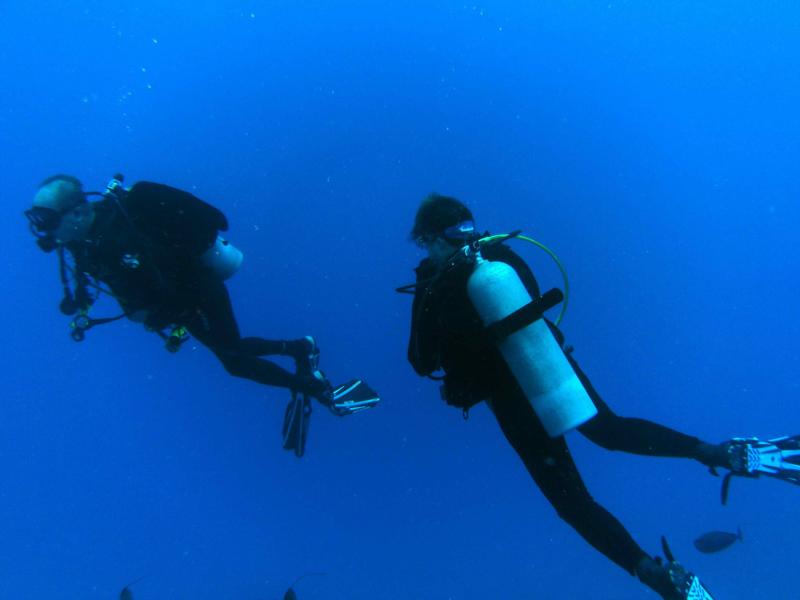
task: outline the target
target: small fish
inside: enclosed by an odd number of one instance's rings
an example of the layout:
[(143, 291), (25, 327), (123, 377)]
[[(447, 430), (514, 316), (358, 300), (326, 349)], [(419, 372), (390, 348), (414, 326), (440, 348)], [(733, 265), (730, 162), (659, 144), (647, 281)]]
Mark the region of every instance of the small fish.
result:
[(737, 541), (744, 542), (741, 528), (738, 528), (735, 534), (730, 532), (716, 531), (709, 532), (702, 535), (693, 542), (698, 551), (708, 554), (718, 552), (727, 548)]
[(298, 600), (297, 594), (296, 593), (291, 586), (285, 593), (283, 597), (283, 600)]
[(142, 580), (146, 576), (142, 576), (126, 585), (121, 591), (119, 595), (119, 600), (134, 600), (132, 592), (130, 588), (135, 584)]
[(306, 573), (295, 580), (287, 590), (283, 596), (283, 600), (298, 600), (297, 594), (294, 590), (293, 587), (303, 579), (310, 576), (322, 576), (326, 574), (322, 573)]

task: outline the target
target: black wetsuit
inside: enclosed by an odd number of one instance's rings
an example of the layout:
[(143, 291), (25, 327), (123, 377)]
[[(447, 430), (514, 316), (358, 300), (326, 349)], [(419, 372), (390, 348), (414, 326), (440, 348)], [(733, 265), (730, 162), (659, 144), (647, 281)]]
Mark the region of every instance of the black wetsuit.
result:
[[(531, 476), (561, 517), (594, 547), (631, 574), (645, 553), (616, 518), (594, 500), (586, 488), (571, 456), (564, 437), (550, 438), (496, 348), (487, 337), (477, 313), (468, 299), (465, 285), (473, 267), (468, 264), (456, 266), (437, 279), (437, 270), (427, 258), (417, 268), (417, 289), (414, 300), (408, 358), (417, 373), (426, 376), (439, 369), (444, 369), (446, 397), (449, 404), (466, 409), (484, 399), (488, 402), (505, 436), (522, 460)], [(644, 455), (694, 458), (703, 462), (702, 441), (645, 420), (618, 416), (607, 406), (569, 353), (567, 357), (596, 406), (599, 414), (578, 429), (584, 436), (604, 448)], [(496, 245), (484, 249), (483, 256), (488, 260), (505, 262), (514, 268), (533, 299), (539, 296), (538, 285), (530, 269), (521, 258), (506, 246)], [(563, 335), (552, 323), (548, 323), (562, 347)]]
[(200, 264), (199, 257), (214, 243), (218, 231), (227, 229), (227, 221), (221, 212), (186, 192), (160, 184), (139, 182), (119, 200), (106, 199), (93, 204), (96, 218), (87, 240), (68, 244), (67, 249), (73, 255), (79, 285), (85, 285), (86, 276), (107, 286), (128, 316), (143, 315), (146, 327), (159, 331), (171, 326), (183, 326), (198, 340), (216, 355), (229, 373), (264, 384), (305, 391), (310, 383), (259, 356), (283, 354), (294, 356), (299, 350), (294, 342), (241, 337), (225, 284)]

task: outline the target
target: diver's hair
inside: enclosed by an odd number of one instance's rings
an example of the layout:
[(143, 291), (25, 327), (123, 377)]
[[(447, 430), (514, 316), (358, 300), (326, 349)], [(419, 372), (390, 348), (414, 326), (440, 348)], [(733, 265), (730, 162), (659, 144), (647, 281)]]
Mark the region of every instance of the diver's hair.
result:
[(79, 179), (71, 175), (63, 174), (56, 174), (46, 178), (40, 182), (39, 189), (55, 182), (62, 182), (65, 184), (60, 186), (59, 193), (64, 195), (65, 200), (69, 199), (65, 204), (69, 206), (75, 206), (87, 202), (86, 196), (83, 190), (83, 184)]
[(463, 222), (473, 220), (473, 215), (464, 203), (455, 198), (432, 192), (421, 203), (416, 214), (414, 225), (411, 234), (411, 239), (415, 239), (421, 236), (441, 234), (448, 228)]

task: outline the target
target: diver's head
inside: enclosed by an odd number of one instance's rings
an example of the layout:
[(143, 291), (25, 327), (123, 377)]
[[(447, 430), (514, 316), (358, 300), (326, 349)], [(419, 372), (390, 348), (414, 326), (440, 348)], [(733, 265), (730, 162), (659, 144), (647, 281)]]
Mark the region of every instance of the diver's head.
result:
[(82, 184), (77, 178), (67, 175), (55, 175), (43, 180), (34, 198), (31, 209), (24, 212), (29, 221), (31, 230), (38, 239), (39, 247), (48, 252), (59, 245), (85, 238), (88, 234), (94, 219), (94, 212), (86, 197)]
[(421, 247), (427, 250), (430, 258), (436, 263), (442, 263), (452, 256), (454, 252), (476, 237), (476, 232), (471, 211), (460, 201), (455, 198), (444, 196), (436, 193), (432, 193), (423, 200), (418, 209), (411, 235), (412, 239)]

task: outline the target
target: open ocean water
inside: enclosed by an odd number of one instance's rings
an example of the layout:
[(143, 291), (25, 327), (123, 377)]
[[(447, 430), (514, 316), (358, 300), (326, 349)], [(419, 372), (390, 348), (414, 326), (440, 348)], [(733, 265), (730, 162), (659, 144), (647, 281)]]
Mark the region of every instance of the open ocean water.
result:
[[(790, 1), (549, 1), (441, 2), (64, 0), (2, 3), (0, 14), (0, 146), (6, 236), (2, 252), (4, 342), (0, 425), (0, 600), (111, 599), (132, 579), (135, 600), (277, 600), (297, 577), (314, 572), (294, 586), (299, 600), (645, 599), (657, 597), (582, 541), (543, 499), (483, 405), (466, 420), (440, 400), (437, 383), (418, 378), (405, 360), (411, 300), (395, 293), (423, 255), (408, 238), (418, 202), (431, 191), (457, 196), (472, 208), (479, 228), (499, 232), (520, 229), (556, 250), (569, 274), (573, 292), (563, 326), (576, 357), (612, 408), (625, 415), (648, 418), (715, 442), (742, 435), (768, 436), (800, 433), (800, 247), (800, 5)], [(317, 407), (304, 459), (281, 450), (280, 428), (288, 392), (230, 378), (208, 350), (191, 341), (176, 356), (135, 322), (119, 322), (92, 330), (76, 345), (58, 308), (61, 290), (56, 259), (37, 250), (22, 215), (43, 177), (71, 172), (96, 190), (118, 171), (129, 181), (155, 180), (188, 190), (222, 209), (231, 221), (230, 239), (246, 253), (243, 268), (229, 283), (242, 333), (279, 339), (314, 334), (322, 350), (322, 369), (336, 382), (363, 376), (383, 394), (383, 404), (373, 411), (340, 420)], [(567, 436), (589, 489), (654, 554), (664, 533), (680, 561), (699, 574), (718, 599), (798, 599), (800, 489), (773, 480), (734, 480), (729, 507), (719, 505), (719, 481), (697, 463), (608, 453), (574, 433)], [(742, 526), (746, 542), (719, 554), (701, 555), (691, 543), (700, 532)], [(531, 263), (544, 289), (562, 284), (547, 255), (521, 244), (514, 247)], [(118, 314), (114, 302), (104, 298), (93, 311), (99, 316)]]

